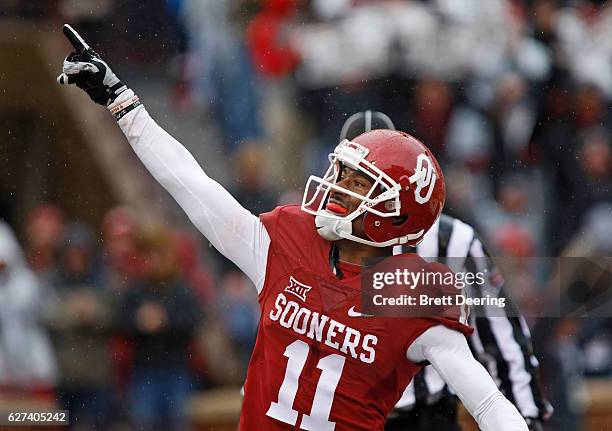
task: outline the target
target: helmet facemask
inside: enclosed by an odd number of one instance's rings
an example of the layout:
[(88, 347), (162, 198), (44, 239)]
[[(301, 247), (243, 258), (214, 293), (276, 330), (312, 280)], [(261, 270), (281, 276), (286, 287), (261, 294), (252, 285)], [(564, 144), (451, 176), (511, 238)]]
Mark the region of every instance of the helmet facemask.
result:
[[(388, 218), (400, 216), (400, 194), (401, 186), (384, 172), (375, 166), (375, 162), (366, 160), (369, 150), (360, 144), (344, 139), (329, 156), (330, 166), (323, 177), (310, 176), (306, 186), (301, 207), (303, 211), (315, 216), (315, 224), (320, 235), (327, 240), (334, 241), (341, 239), (347, 239), (360, 243), (376, 247), (385, 247), (397, 244), (401, 244), (419, 238), (424, 232), (380, 242), (373, 241), (353, 235), (352, 222), (358, 217), (366, 213), (379, 217)], [(372, 186), (365, 196), (338, 185), (343, 165), (357, 171), (364, 176), (372, 180)], [(333, 212), (327, 209), (331, 191), (337, 191), (348, 196), (359, 199), (360, 203), (357, 208), (348, 214), (344, 215)]]

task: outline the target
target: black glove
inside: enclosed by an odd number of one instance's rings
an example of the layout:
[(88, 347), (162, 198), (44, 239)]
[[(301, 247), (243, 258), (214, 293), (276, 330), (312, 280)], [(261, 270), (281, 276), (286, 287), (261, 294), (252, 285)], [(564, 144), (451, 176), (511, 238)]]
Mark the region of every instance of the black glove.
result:
[(127, 88), (112, 71), (106, 62), (103, 61), (100, 57), (82, 38), (70, 25), (66, 24), (63, 27), (63, 32), (76, 51), (69, 54), (64, 61), (63, 68), (63, 73), (58, 76), (57, 81), (60, 84), (75, 84), (86, 92), (95, 103), (106, 106), (113, 102), (119, 94), (126, 90)]

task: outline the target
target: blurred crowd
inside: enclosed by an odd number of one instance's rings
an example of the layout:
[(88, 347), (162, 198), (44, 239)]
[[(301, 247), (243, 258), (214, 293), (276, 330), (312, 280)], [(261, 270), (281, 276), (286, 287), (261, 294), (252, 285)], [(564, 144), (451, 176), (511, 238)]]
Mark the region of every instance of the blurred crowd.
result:
[(69, 410), (74, 429), (109, 429), (117, 424), (128, 423), (140, 429), (186, 430), (184, 410), (189, 393), (218, 384), (241, 384), (254, 340), (259, 307), (247, 279), (233, 269), (226, 270), (218, 282), (193, 233), (158, 223), (141, 223), (129, 209), (121, 207), (110, 210), (97, 230), (79, 221), (66, 221), (59, 206), (45, 204), (31, 210), (26, 222), (26, 237), (23, 251), (7, 223), (0, 225), (0, 396), (24, 396), (59, 401), (60, 405)]
[[(116, 0), (67, 0), (20, 2), (0, 0), (8, 14), (73, 22), (100, 45), (111, 63), (145, 69), (153, 64), (166, 72), (170, 89), (168, 103), (178, 115), (198, 110), (207, 118), (206, 127), (216, 128), (226, 155), (235, 160), (234, 196), (255, 214), (298, 199), (307, 174), (320, 173), (345, 119), (356, 111), (371, 109), (386, 112), (400, 129), (415, 135), (433, 150), (444, 168), (448, 195), (445, 211), (476, 226), (496, 255), (524, 259), (505, 273), (525, 308), (544, 309), (555, 271), (528, 262), (534, 256), (609, 256), (612, 251), (612, 5), (601, 0), (226, 0), (155, 0), (141, 4)], [(8, 230), (1, 242), (4, 264), (21, 270), (19, 277), (31, 287), (15, 292), (15, 302), (0, 300), (0, 312), (22, 314), (11, 322), (36, 338), (36, 353), (1, 348), (10, 338), (6, 319), (0, 327), (0, 387), (25, 384), (40, 392), (57, 387), (64, 403), (82, 411), (85, 421), (105, 421), (113, 416), (94, 414), (117, 404), (130, 407), (117, 410), (139, 423), (161, 419), (181, 425), (176, 407), (191, 389), (219, 383), (240, 382), (255, 334), (258, 307), (246, 280), (186, 227), (142, 226), (127, 208), (111, 210), (101, 226), (93, 228), (78, 222), (65, 223), (59, 207), (42, 206), (31, 211), (23, 260)], [(528, 314), (547, 392), (556, 409), (554, 430), (578, 430), (584, 402), (579, 386), (583, 376), (612, 376), (612, 318), (582, 319), (538, 319)], [(3, 367), (25, 360), (32, 361), (32, 374), (14, 382), (3, 382)], [(28, 274), (26, 261), (39, 280)], [(562, 291), (567, 283), (556, 281)]]

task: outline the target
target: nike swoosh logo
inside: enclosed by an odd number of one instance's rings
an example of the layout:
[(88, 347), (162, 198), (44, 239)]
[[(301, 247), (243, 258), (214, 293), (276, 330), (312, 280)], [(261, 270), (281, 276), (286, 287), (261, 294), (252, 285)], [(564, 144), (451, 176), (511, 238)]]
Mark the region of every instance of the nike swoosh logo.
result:
[(372, 315), (366, 314), (356, 311), (354, 306), (352, 306), (348, 311), (348, 316), (351, 317), (373, 317)]

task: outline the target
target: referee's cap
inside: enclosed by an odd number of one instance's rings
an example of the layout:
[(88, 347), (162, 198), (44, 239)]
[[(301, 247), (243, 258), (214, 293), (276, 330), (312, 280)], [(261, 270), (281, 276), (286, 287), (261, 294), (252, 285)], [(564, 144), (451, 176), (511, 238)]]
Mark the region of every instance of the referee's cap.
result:
[(345, 139), (351, 140), (365, 132), (378, 129), (387, 129), (396, 130), (396, 129), (391, 119), (385, 113), (378, 111), (366, 110), (351, 115), (344, 123), (341, 130), (339, 142)]

